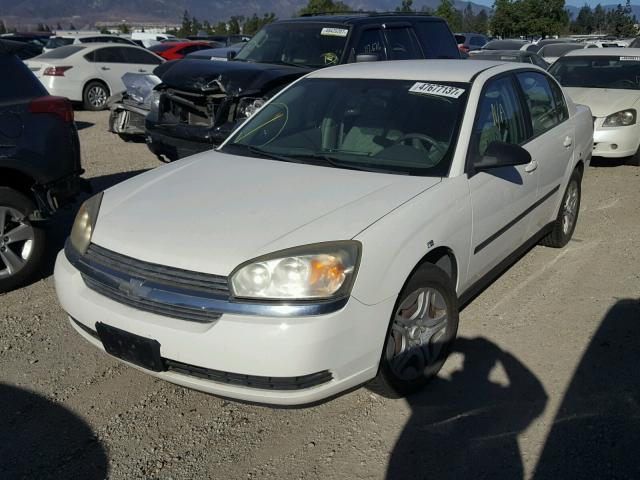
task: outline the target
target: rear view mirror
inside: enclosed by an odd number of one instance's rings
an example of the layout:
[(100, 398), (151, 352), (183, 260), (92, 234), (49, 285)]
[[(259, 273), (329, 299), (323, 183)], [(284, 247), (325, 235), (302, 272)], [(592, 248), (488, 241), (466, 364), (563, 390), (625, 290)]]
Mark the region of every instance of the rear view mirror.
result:
[(379, 60), (379, 59), (378, 55), (374, 54), (360, 54), (356, 56), (356, 63), (371, 62), (375, 62)]
[(484, 154), (479, 160), (475, 162), (473, 166), (475, 170), (486, 170), (510, 166), (523, 165), (530, 163), (532, 159), (530, 153), (526, 150), (518, 145), (497, 141), (493, 141), (488, 146)]

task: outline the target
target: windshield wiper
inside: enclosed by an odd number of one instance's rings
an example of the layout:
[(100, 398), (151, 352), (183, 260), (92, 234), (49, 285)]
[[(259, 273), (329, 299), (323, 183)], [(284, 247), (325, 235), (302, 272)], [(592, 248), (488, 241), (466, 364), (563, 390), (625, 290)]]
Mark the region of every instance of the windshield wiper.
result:
[[(270, 152), (261, 148), (253, 146), (247, 145), (243, 145), (249, 152), (271, 159), (287, 162), (295, 163), (299, 163), (296, 159), (291, 157)], [(231, 144), (234, 146), (239, 146), (239, 144)]]
[(342, 161), (333, 157), (322, 154), (305, 154), (303, 155), (296, 155), (296, 158), (320, 160), (320, 161), (326, 165), (334, 167), (362, 171), (378, 173), (385, 173), (406, 175), (410, 175), (409, 172), (401, 170), (393, 170), (374, 167), (361, 166), (350, 162)]

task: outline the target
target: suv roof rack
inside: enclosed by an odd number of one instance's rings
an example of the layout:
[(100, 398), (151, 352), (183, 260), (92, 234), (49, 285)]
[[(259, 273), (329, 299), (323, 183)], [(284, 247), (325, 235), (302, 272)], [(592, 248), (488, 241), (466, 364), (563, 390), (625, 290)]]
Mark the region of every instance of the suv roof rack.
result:
[(329, 12), (310, 13), (306, 13), (299, 16), (302, 17), (325, 16), (347, 16), (351, 15), (368, 16), (389, 16), (393, 15), (404, 16), (434, 16), (426, 12), (407, 12), (385, 11), (338, 11), (334, 12), (328, 11)]

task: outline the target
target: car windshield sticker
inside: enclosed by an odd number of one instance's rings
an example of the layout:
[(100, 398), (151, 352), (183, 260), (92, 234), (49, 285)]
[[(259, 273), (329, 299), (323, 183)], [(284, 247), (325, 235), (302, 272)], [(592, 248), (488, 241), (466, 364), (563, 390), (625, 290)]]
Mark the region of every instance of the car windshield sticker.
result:
[(321, 55), (324, 59), (325, 65), (333, 65), (338, 63), (338, 57), (335, 53), (331, 52), (328, 52)]
[(445, 85), (441, 85), (421, 82), (416, 82), (409, 90), (409, 92), (414, 93), (429, 95), (433, 95), (446, 97), (453, 98), (459, 98), (466, 90), (459, 88)]
[(640, 61), (640, 56), (621, 56), (620, 59), (620, 61)]
[(326, 27), (321, 30), (321, 35), (325, 36), (329, 36), (346, 37), (348, 34), (349, 29), (334, 28), (330, 28)]

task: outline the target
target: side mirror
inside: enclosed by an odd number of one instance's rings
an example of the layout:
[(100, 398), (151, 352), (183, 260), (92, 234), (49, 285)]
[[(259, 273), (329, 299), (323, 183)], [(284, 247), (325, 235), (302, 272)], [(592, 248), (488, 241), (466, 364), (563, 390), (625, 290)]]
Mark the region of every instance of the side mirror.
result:
[(484, 154), (479, 160), (475, 162), (473, 166), (475, 170), (479, 171), (510, 166), (523, 165), (530, 163), (532, 159), (530, 153), (520, 146), (503, 142), (493, 141), (489, 145)]
[(379, 60), (379, 59), (378, 55), (374, 54), (358, 54), (360, 55), (356, 55), (356, 60), (355, 58), (356, 63), (371, 62), (375, 62)]
[(232, 60), (237, 56), (237, 52), (233, 50), (229, 50), (227, 53), (227, 60)]

